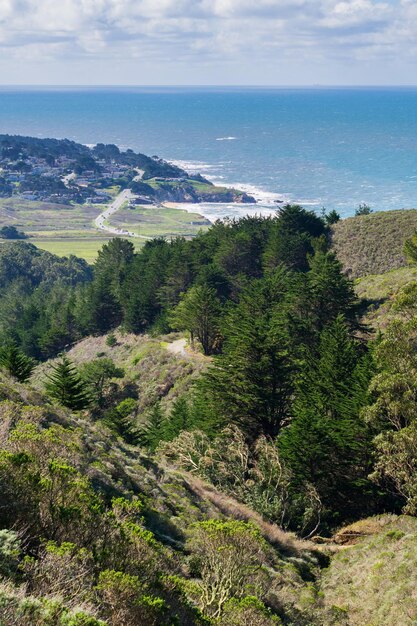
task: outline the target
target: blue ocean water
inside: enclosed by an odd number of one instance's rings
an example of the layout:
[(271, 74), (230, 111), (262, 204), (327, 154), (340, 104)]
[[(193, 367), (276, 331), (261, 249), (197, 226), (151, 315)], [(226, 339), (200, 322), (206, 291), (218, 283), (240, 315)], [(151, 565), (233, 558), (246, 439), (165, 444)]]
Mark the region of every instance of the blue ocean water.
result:
[[(109, 142), (179, 162), (220, 182), (243, 186), (254, 192), (260, 203), (253, 211), (276, 209), (275, 199), (295, 201), (312, 208), (336, 209), (344, 216), (352, 214), (360, 202), (367, 202), (375, 211), (417, 206), (417, 88), (266, 89), (256, 88), (55, 88), (5, 88), (0, 89), (0, 132), (47, 137), (66, 137), (88, 144)], [(249, 207), (205, 207), (205, 215), (245, 214)]]

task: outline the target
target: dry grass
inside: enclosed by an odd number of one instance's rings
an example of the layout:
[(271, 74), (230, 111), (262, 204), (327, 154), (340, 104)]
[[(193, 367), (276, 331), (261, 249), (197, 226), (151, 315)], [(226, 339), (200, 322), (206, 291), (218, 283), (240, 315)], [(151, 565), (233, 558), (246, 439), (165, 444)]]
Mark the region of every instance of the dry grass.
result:
[(365, 302), (363, 321), (375, 330), (384, 330), (389, 322), (395, 317), (398, 318), (398, 313), (392, 312), (392, 306), (395, 296), (401, 288), (413, 281), (417, 281), (417, 266), (408, 266), (399, 269), (390, 271), (383, 274), (366, 276), (357, 280), (355, 286), (355, 291), (359, 298)]
[(347, 273), (354, 278), (365, 276), (371, 274), (381, 274), (405, 266), (406, 262), (403, 253), (403, 247), (405, 240), (411, 236), (417, 227), (417, 210), (411, 209), (375, 213), (368, 215), (348, 218), (340, 221), (332, 227), (332, 246)]
[(183, 477), (192, 492), (193, 492), (199, 497), (212, 503), (220, 513), (226, 517), (253, 523), (259, 528), (264, 538), (271, 544), (283, 552), (294, 555), (298, 555), (309, 550), (317, 550), (317, 546), (312, 542), (299, 539), (295, 534), (285, 531), (275, 525), (265, 521), (259, 514), (249, 507), (230, 496), (224, 494), (219, 491), (212, 485), (193, 475), (183, 473)]
[[(417, 624), (417, 519), (405, 516), (384, 516), (361, 522), (344, 531), (351, 532), (359, 532), (366, 536), (357, 544), (343, 550), (332, 559), (330, 566), (324, 573), (321, 587), (327, 619), (324, 623), (345, 624), (352, 626), (411, 626)], [(329, 621), (332, 615), (335, 621)]]

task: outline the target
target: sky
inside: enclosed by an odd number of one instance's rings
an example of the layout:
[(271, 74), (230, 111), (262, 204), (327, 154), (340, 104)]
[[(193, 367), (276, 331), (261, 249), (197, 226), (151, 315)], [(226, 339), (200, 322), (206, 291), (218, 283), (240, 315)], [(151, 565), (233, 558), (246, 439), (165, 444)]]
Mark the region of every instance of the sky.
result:
[(0, 0), (0, 84), (7, 85), (253, 85), (386, 85), (417, 84), (417, 0), (45, 0)]

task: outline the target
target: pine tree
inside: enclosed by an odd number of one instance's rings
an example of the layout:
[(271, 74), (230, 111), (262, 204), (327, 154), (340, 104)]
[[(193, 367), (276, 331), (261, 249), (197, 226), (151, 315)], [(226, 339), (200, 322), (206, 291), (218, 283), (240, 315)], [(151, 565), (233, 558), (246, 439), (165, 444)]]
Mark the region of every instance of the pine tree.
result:
[(87, 408), (90, 403), (90, 399), (86, 390), (86, 383), (82, 381), (74, 365), (66, 356), (63, 356), (60, 362), (52, 367), (52, 373), (47, 377), (48, 381), (45, 386), (47, 392), (50, 397), (56, 400), (60, 404), (72, 410), (81, 410)]
[(35, 367), (35, 361), (31, 358), (25, 355), (18, 347), (15, 343), (10, 343), (0, 349), (0, 367), (4, 369), (12, 376), (20, 382), (24, 382), (29, 379)]

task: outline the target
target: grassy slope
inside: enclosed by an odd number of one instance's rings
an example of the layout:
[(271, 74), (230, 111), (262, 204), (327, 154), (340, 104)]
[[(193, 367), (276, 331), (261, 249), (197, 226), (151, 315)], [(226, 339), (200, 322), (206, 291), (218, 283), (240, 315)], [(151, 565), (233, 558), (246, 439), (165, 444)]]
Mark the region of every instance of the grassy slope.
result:
[[(74, 415), (63, 409), (49, 405), (47, 412), (42, 415), (42, 427), (46, 427), (51, 423), (58, 423), (79, 436), (76, 465), (101, 493), (110, 495), (139, 496), (144, 504), (143, 515), (144, 523), (175, 557), (187, 572), (187, 556), (183, 551), (190, 527), (195, 522), (212, 518), (245, 520), (260, 524), (260, 532), (276, 553), (277, 565), (274, 575), (274, 582), (268, 593), (278, 602), (287, 624), (295, 626), (320, 624), (309, 617), (316, 612), (315, 597), (311, 580), (318, 572), (318, 563), (312, 543), (302, 541), (270, 524), (262, 523), (258, 515), (232, 498), (223, 496), (211, 486), (192, 476), (178, 471), (173, 467), (159, 463), (158, 459), (149, 457), (138, 448), (126, 444), (107, 430), (100, 422), (93, 422), (80, 415)], [(48, 402), (38, 391), (14, 383), (0, 374), (0, 445), (7, 441), (9, 429), (15, 425), (1, 417), (10, 415), (9, 405), (2, 405), (3, 399), (42, 407)], [(0, 580), (0, 598), (4, 585)]]
[(358, 523), (348, 529), (354, 534), (365, 529), (365, 534), (370, 534), (356, 545), (346, 548), (333, 557), (329, 568), (324, 574), (321, 587), (325, 607), (335, 618), (334, 624), (354, 626), (410, 626), (417, 623), (417, 590), (416, 583), (417, 561), (417, 519), (409, 517), (385, 516)]
[(417, 279), (417, 267), (408, 265), (402, 253), (405, 240), (411, 236), (417, 227), (417, 209), (374, 213), (367, 216), (352, 217), (340, 221), (332, 227), (332, 246), (347, 273), (356, 280), (355, 289), (359, 298), (365, 300), (363, 309), (364, 321), (375, 329), (383, 329), (391, 318), (391, 302), (398, 290), (408, 283)]
[[(74, 346), (68, 353), (69, 358), (76, 364), (80, 364), (101, 357), (111, 358), (117, 366), (125, 368), (125, 376), (122, 381), (122, 387), (128, 388), (138, 396), (138, 408), (140, 414), (157, 401), (161, 400), (162, 407), (168, 408), (176, 398), (189, 390), (194, 380), (211, 360), (198, 353), (189, 353), (185, 355), (173, 354), (167, 349), (168, 345), (178, 337), (174, 334), (157, 338), (153, 338), (147, 335), (120, 334), (116, 333), (118, 342), (113, 348), (106, 345), (106, 336), (86, 338)], [(49, 366), (48, 362), (39, 366), (35, 378), (35, 384), (38, 388), (42, 388), (44, 375)]]
[(402, 252), (405, 240), (411, 236), (417, 227), (417, 210), (412, 209), (376, 213), (365, 216), (348, 218), (337, 223), (332, 228), (332, 246), (344, 268), (354, 279), (371, 274), (381, 274), (405, 266), (406, 262)]
[[(144, 454), (142, 450), (128, 445), (108, 431), (102, 424), (51, 405), (43, 416), (43, 426), (56, 422), (79, 433), (80, 454), (78, 464), (100, 492), (112, 494), (138, 494), (144, 503), (144, 524), (180, 561), (184, 560), (183, 548), (191, 523), (209, 518), (235, 519), (250, 521), (258, 526), (263, 537), (276, 551), (278, 562), (273, 572), (273, 581), (268, 592), (269, 601), (279, 609), (284, 624), (298, 626), (409, 626), (415, 625), (417, 601), (415, 579), (417, 564), (417, 520), (408, 517), (384, 516), (359, 522), (339, 532), (334, 542), (318, 547), (263, 521), (258, 514), (234, 499), (219, 492), (213, 486)], [(43, 407), (47, 401), (39, 391), (14, 383), (0, 374), (0, 417), (3, 410), (1, 401), (7, 400)], [(123, 353), (138, 349), (128, 337), (126, 349), (122, 343), (113, 350), (116, 362), (127, 362)], [(80, 359), (92, 356), (87, 352), (97, 346), (84, 343), (77, 347)], [(1, 419), (0, 442), (4, 442), (11, 424)], [(330, 557), (329, 566), (324, 570), (325, 560), (318, 555), (318, 550)], [(11, 415), (6, 406), (5, 415)]]

